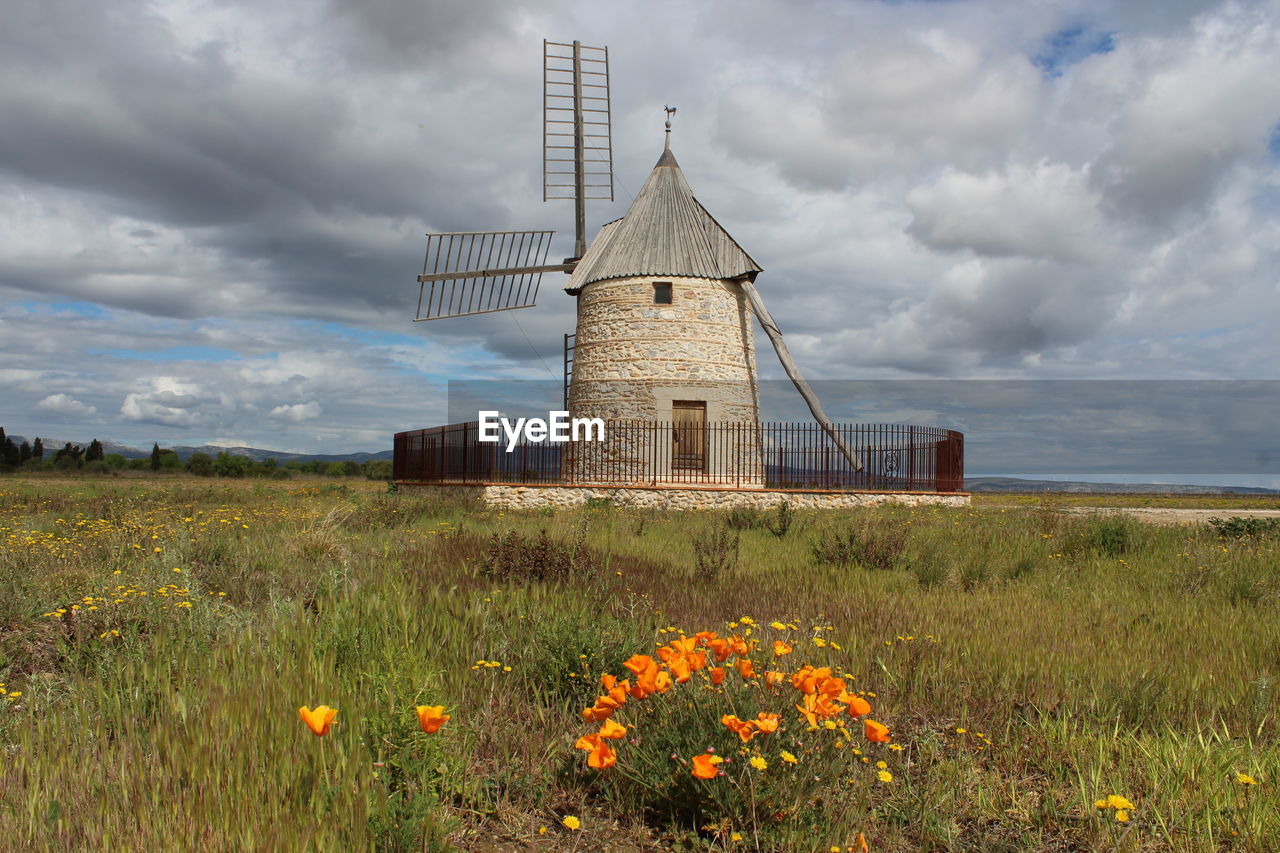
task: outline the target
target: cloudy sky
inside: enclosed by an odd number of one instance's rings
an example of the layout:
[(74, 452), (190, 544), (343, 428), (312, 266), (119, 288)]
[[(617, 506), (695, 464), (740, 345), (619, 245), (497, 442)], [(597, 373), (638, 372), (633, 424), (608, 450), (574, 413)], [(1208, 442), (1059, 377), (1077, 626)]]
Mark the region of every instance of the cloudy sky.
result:
[[(622, 214), (661, 151), (663, 104), (678, 105), (673, 147), (698, 197), (766, 270), (757, 283), (806, 374), (819, 379), (1280, 379), (1280, 2), (1266, 2), (782, 2), (527, 3), (354, 0), (272, 3), (7, 0), (0, 54), (0, 422), (10, 433), (163, 445), (225, 443), (310, 453), (387, 449), (392, 432), (442, 421), (447, 379), (559, 377), (561, 333), (572, 330), (574, 303), (548, 275), (536, 309), (414, 325), (424, 231), (556, 228), (555, 257), (570, 254), (571, 205), (541, 202), (541, 39), (610, 47), (618, 201), (588, 207), (589, 228)], [(766, 377), (782, 376), (766, 347), (760, 358)]]

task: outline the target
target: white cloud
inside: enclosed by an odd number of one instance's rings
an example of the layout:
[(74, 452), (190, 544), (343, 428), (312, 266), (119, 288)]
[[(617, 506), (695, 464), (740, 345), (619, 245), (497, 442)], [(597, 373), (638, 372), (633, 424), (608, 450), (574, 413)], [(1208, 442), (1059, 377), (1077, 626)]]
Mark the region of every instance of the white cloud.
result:
[(314, 401), (310, 401), (304, 404), (284, 405), (278, 406), (271, 410), (270, 416), (293, 423), (299, 423), (318, 418), (323, 411), (320, 405)]
[(1050, 258), (1062, 261), (1078, 261), (1097, 257), (1109, 241), (1098, 206), (1098, 194), (1090, 189), (1086, 171), (1043, 160), (1031, 166), (1014, 164), (1002, 170), (977, 175), (947, 167), (932, 184), (915, 187), (904, 198), (914, 218), (908, 231), (930, 247), (946, 250), (967, 248), (980, 255)]
[(1090, 99), (1099, 98), (1112, 109), (1112, 134), (1097, 161), (1092, 178), (1116, 213), (1165, 226), (1181, 215), (1196, 215), (1213, 197), (1225, 175), (1244, 161), (1265, 159), (1268, 139), (1280, 116), (1280, 76), (1274, 72), (1280, 51), (1280, 30), (1276, 23), (1277, 4), (1265, 3), (1251, 6), (1229, 3), (1197, 18), (1187, 32), (1170, 37), (1139, 36), (1123, 41), (1114, 53), (1101, 58), (1082, 73), (1077, 97)]
[(59, 393), (48, 396), (36, 403), (33, 409), (38, 412), (75, 418), (91, 418), (95, 416), (98, 410), (72, 398), (66, 394)]
[(129, 393), (124, 399), (119, 413), (127, 420), (168, 426), (191, 427), (205, 419), (204, 414), (200, 409), (207, 406), (212, 400), (193, 383), (169, 376), (157, 376), (150, 381), (151, 387), (148, 391)]

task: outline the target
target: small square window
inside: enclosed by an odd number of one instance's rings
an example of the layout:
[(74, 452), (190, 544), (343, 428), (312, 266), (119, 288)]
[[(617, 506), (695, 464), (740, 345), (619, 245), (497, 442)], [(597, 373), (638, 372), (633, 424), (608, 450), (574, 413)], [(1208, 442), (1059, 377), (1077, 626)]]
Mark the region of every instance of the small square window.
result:
[(668, 282), (654, 282), (654, 304), (673, 304), (672, 283)]

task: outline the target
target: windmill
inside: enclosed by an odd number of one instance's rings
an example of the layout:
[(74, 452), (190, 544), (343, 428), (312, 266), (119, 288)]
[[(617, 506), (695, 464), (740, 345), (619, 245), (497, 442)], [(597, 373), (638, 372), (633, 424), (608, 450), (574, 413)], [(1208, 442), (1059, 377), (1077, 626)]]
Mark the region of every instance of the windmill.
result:
[(588, 246), (585, 213), (587, 200), (614, 200), (608, 48), (543, 41), (543, 200), (572, 199), (575, 212), (574, 255), (557, 264), (546, 262), (552, 230), (428, 233), (416, 322), (535, 307), (543, 273), (570, 273), (567, 292), (578, 297), (578, 319), (567, 407), (596, 417), (673, 421), (674, 458), (697, 459), (698, 421), (757, 422), (759, 418), (752, 317), (759, 321), (788, 375), (818, 423), (855, 471), (864, 467), (832, 424), (796, 364), (753, 282), (761, 269), (695, 198), (670, 149), (672, 107), (666, 107), (665, 150), (625, 216), (603, 226)]

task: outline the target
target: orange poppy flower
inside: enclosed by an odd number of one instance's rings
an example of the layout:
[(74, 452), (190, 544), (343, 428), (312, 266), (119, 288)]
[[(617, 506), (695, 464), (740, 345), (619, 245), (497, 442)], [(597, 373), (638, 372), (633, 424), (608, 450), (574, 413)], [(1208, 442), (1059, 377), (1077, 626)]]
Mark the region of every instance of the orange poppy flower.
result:
[(669, 663), (675, 658), (687, 656), (695, 652), (699, 640), (695, 637), (682, 637), (672, 641), (666, 646), (659, 648), (657, 652), (662, 661)]
[(415, 710), (422, 730), (428, 734), (435, 733), (452, 717), (443, 713), (445, 706), (417, 706)]
[(612, 716), (614, 708), (603, 708), (599, 706), (593, 706), (583, 710), (582, 715), (583, 720), (588, 723), (593, 723), (602, 722)]
[(599, 732), (600, 738), (615, 739), (620, 739), (625, 738), (627, 731), (626, 727), (612, 720), (606, 720)]
[(773, 644), (773, 651), (775, 656), (780, 657), (793, 653), (793, 647), (790, 645), (780, 640), (776, 640)]
[(863, 716), (870, 713), (872, 709), (869, 703), (864, 698), (854, 695), (849, 695), (847, 699), (849, 715), (853, 717)]
[(754, 721), (745, 721), (741, 720), (735, 715), (724, 715), (721, 721), (724, 726), (737, 734), (744, 743), (749, 742), (758, 732)]
[(616, 752), (604, 739), (600, 733), (595, 733), (580, 737), (575, 744), (575, 748), (588, 751), (588, 765), (594, 769), (603, 770), (616, 764)]
[(737, 671), (743, 679), (751, 679), (756, 677), (754, 670), (752, 661), (741, 657), (736, 664)]
[(807, 694), (812, 694), (818, 692), (818, 686), (831, 677), (832, 671), (829, 667), (815, 668), (810, 665), (806, 665), (793, 675), (792, 680), (793, 687)]
[(846, 692), (846, 683), (844, 679), (831, 676), (821, 681), (816, 685), (818, 693), (828, 697), (837, 698)]
[(716, 667), (709, 670), (710, 678), (712, 684), (718, 686), (723, 682), (726, 676), (726, 671), (721, 667)]
[(890, 741), (889, 729), (882, 724), (870, 719), (864, 720), (865, 726), (865, 733), (866, 737), (869, 741), (886, 743)]
[(622, 664), (623, 666), (639, 678), (649, 673), (656, 673), (658, 666), (656, 661), (651, 657), (647, 655), (636, 654)]
[(655, 692), (660, 693), (665, 693), (671, 689), (673, 685), (671, 673), (665, 670), (660, 670), (655, 679)]
[(692, 762), (692, 775), (701, 779), (712, 779), (721, 774), (716, 765), (722, 762), (719, 756), (704, 753), (693, 757)]
[(622, 706), (626, 701), (630, 685), (629, 681), (616, 682), (616, 685), (609, 689), (606, 695), (599, 696), (596, 703), (598, 707), (604, 707), (616, 709)]
[(777, 730), (780, 722), (780, 714), (765, 712), (760, 712), (755, 723), (756, 727), (763, 733), (771, 733)]
[(327, 734), (338, 711), (325, 705), (321, 705), (313, 710), (305, 706), (299, 707), (299, 717), (316, 736), (323, 736)]
[(694, 636), (698, 641), (700, 645), (705, 646), (718, 637), (717, 633), (712, 631), (699, 631)]
[(731, 652), (731, 644), (729, 640), (725, 638), (714, 638), (708, 642), (707, 646), (714, 654), (717, 662), (722, 662), (728, 657)]
[(730, 640), (730, 650), (735, 654), (742, 656), (750, 653), (752, 647), (742, 637), (735, 635)]
[(797, 710), (803, 715), (811, 727), (817, 726), (817, 717), (828, 718), (844, 710), (845, 706), (834, 701), (828, 696), (817, 693), (811, 693), (804, 696), (803, 703), (796, 706)]
[(617, 762), (617, 752), (603, 740), (600, 740), (592, 751), (588, 754), (588, 765), (594, 769), (601, 770), (614, 766)]
[(817, 727), (817, 715), (815, 710), (816, 702), (816, 697), (811, 694), (804, 696), (804, 704), (797, 704), (795, 707), (805, 719), (811, 728)]
[(784, 672), (773, 670), (765, 672), (765, 680), (768, 685), (774, 687), (779, 686), (782, 682), (786, 680), (787, 676)]
[(683, 657), (674, 657), (668, 661), (668, 666), (675, 677), (676, 683), (685, 683), (689, 681), (691, 677), (691, 668), (688, 660)]

